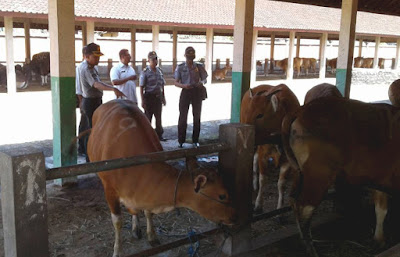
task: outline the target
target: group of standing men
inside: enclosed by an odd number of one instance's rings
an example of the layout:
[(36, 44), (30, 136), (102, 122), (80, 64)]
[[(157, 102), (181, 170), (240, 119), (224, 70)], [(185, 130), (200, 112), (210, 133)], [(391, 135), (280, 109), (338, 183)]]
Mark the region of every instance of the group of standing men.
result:
[[(129, 100), (138, 105), (138, 100), (136, 93), (136, 85), (135, 81), (137, 78), (135, 70), (130, 66), (131, 56), (127, 49), (123, 49), (119, 51), (120, 62), (110, 70), (110, 77), (112, 85), (109, 85), (100, 81), (97, 65), (101, 55), (100, 46), (94, 43), (90, 43), (82, 49), (83, 60), (76, 68), (76, 91), (79, 101), (79, 106), (81, 113), (81, 119), (79, 127), (79, 133), (92, 127), (92, 117), (94, 112), (102, 103), (103, 90), (113, 90), (116, 97)], [(189, 106), (192, 105), (193, 115), (193, 131), (192, 140), (194, 147), (199, 147), (200, 122), (202, 102), (206, 97), (206, 91), (203, 84), (207, 82), (207, 73), (204, 68), (203, 64), (194, 62), (195, 56), (195, 51), (193, 47), (188, 47), (185, 51), (185, 55), (186, 61), (178, 65), (174, 74), (175, 82), (175, 86), (182, 88), (179, 103), (178, 139), (179, 147), (182, 148), (186, 140), (187, 118)], [(164, 141), (162, 122), (161, 118), (162, 114), (162, 105), (166, 105), (164, 90), (166, 82), (162, 71), (158, 66), (158, 57), (156, 51), (151, 51), (148, 55), (148, 59), (149, 65), (141, 72), (139, 80), (140, 92), (142, 107), (146, 116), (151, 123), (153, 115), (155, 119), (156, 126), (155, 130), (160, 140)], [(86, 154), (86, 146), (88, 137), (83, 137), (79, 142), (78, 152), (81, 154)]]

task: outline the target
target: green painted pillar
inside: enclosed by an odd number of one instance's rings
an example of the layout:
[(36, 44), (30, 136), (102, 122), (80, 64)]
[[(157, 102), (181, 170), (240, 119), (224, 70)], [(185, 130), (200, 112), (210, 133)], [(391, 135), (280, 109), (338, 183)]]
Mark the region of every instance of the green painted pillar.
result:
[(355, 36), (356, 16), (357, 14), (358, 0), (342, 0), (342, 9), (340, 30), (339, 39), (339, 52), (337, 65), (336, 78), (336, 85), (344, 97), (349, 98), (350, 96), (350, 89), (352, 70), (353, 56), (354, 52)]
[[(49, 0), (49, 21), (50, 43), (51, 75), (52, 100), (53, 118), (53, 158), (54, 166), (57, 167), (76, 164), (77, 160), (76, 151), (70, 152), (72, 140), (76, 135), (76, 121), (75, 108), (76, 104), (75, 91), (75, 29), (74, 18), (74, 0)], [(76, 178), (69, 178), (55, 181), (62, 184), (76, 181)]]
[(240, 122), (240, 110), (241, 100), (246, 91), (250, 88), (251, 66), (252, 54), (254, 13), (254, 0), (236, 0), (235, 11), (234, 40), (233, 68), (232, 75), (232, 92), (231, 115), (231, 123)]

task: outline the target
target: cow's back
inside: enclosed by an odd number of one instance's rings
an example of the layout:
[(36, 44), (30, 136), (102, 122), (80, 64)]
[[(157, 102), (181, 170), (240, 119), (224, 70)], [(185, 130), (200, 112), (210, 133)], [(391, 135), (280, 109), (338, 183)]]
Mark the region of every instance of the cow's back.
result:
[(88, 153), (91, 161), (97, 161), (109, 159), (127, 157), (158, 151), (162, 151), (162, 147), (155, 132), (152, 128), (148, 120), (138, 107), (130, 101), (124, 100), (114, 100), (100, 106), (95, 112), (93, 116), (93, 126), (88, 144)]

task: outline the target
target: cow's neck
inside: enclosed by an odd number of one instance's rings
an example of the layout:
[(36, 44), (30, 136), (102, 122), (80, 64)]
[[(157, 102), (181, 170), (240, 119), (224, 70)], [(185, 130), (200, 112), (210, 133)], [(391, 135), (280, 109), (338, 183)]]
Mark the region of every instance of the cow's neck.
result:
[(192, 178), (192, 177), (188, 171), (183, 171), (178, 183), (177, 191), (176, 196), (176, 207), (190, 207), (193, 201), (193, 197), (195, 196), (194, 185)]

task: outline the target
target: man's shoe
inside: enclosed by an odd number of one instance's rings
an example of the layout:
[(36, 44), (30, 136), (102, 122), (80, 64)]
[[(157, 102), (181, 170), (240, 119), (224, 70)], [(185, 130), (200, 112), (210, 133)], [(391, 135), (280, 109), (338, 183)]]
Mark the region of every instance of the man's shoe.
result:
[(159, 137), (159, 140), (162, 141), (166, 141), (168, 140), (162, 137)]
[(197, 143), (193, 143), (193, 147), (196, 148), (200, 146), (198, 142)]
[(183, 148), (183, 143), (179, 143), (178, 147), (181, 148)]

